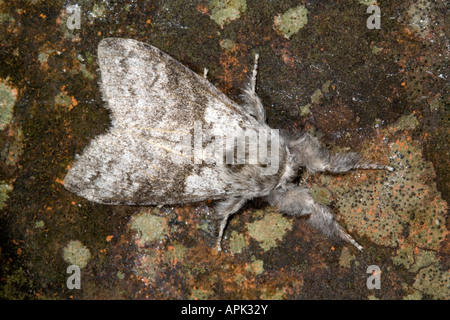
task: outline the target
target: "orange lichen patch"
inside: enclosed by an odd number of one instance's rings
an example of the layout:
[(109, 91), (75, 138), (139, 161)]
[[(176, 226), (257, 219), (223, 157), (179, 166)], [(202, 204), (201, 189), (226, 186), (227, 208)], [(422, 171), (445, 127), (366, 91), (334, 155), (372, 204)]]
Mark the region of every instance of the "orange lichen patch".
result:
[(58, 178), (56, 178), (55, 181), (60, 184), (64, 184), (64, 180), (62, 180)]
[(113, 235), (109, 235), (106, 237), (106, 241), (109, 242), (115, 237)]
[(197, 13), (198, 12), (204, 15), (207, 14), (208, 14), (209, 10), (208, 6), (204, 4), (200, 3), (196, 6)]
[(76, 100), (74, 96), (71, 96), (72, 103), (69, 107), (68, 109), (69, 111), (73, 109), (73, 107), (77, 106), (78, 105), (78, 101)]
[(39, 15), (42, 19), (46, 19), (46, 15), (42, 13)]
[(223, 90), (226, 91), (231, 89), (234, 87), (233, 82), (235, 76), (238, 75), (242, 78), (248, 73), (248, 66), (246, 65), (242, 66), (239, 60), (239, 55), (247, 51), (247, 46), (244, 44), (240, 44), (240, 45), (235, 42), (230, 49), (224, 51), (220, 58), (220, 63), (223, 69), (223, 75), (219, 77), (224, 84)]

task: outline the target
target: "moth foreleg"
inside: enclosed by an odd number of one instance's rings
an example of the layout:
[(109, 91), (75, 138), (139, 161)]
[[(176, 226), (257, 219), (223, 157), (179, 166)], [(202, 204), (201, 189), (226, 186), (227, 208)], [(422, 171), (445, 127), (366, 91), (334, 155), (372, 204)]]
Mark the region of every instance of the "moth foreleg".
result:
[(230, 216), (239, 210), (245, 203), (247, 199), (241, 198), (232, 198), (219, 202), (216, 206), (216, 213), (220, 221), (218, 238), (217, 239), (216, 246), (218, 251), (222, 251), (221, 243), (225, 227)]
[(315, 201), (307, 188), (301, 187), (290, 187), (284, 190), (282, 189), (276, 189), (268, 196), (266, 198), (271, 205), (277, 205), (280, 212), (294, 216), (300, 216), (309, 215), (308, 219), (308, 223), (326, 235), (326, 236), (336, 240), (344, 240), (352, 244), (362, 252), (362, 247), (348, 234), (345, 231), (336, 220), (334, 215), (330, 208)]
[(257, 53), (255, 56), (255, 62), (251, 77), (250, 77), (248, 85), (243, 90), (242, 98), (244, 102), (243, 107), (246, 112), (257, 119), (261, 123), (265, 123), (265, 112), (264, 108), (260, 99), (256, 93), (256, 84), (257, 68), (259, 55)]

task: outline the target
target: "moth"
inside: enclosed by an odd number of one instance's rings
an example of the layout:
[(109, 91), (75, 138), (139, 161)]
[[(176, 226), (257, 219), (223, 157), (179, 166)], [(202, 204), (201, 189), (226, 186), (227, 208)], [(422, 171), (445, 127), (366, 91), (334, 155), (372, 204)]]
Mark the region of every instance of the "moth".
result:
[(216, 200), (215, 213), (219, 226), (216, 245), (219, 251), (225, 227), (230, 216), (239, 211), (248, 200), (258, 197), (265, 198), (270, 205), (277, 206), (281, 213), (298, 217), (305, 216), (311, 225), (333, 239), (347, 241), (362, 250), (361, 246), (340, 226), (330, 208), (315, 201), (307, 187), (294, 182), (301, 171), (343, 173), (355, 169), (393, 169), (387, 166), (366, 161), (357, 153), (331, 154), (317, 139), (307, 133), (294, 135), (278, 134), (267, 125), (264, 107), (256, 92), (256, 82), (258, 55), (255, 56), (255, 64), (242, 96), (244, 103), (240, 106), (221, 92), (204, 77), (200, 76), (155, 47), (132, 39), (105, 38), (98, 45), (98, 59), (101, 75), (100, 85), (103, 97), (111, 114), (112, 124), (108, 132), (94, 138), (81, 155), (77, 156), (64, 181), (65, 187), (70, 191), (93, 202), (109, 205), (161, 205)]

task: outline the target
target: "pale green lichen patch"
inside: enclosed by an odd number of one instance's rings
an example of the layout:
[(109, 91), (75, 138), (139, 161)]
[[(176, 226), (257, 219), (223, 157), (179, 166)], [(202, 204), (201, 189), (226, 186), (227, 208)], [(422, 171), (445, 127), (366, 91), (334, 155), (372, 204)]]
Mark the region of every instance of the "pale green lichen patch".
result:
[(345, 268), (349, 268), (350, 267), (352, 262), (355, 261), (355, 257), (350, 251), (347, 247), (343, 247), (341, 253), (339, 260), (339, 265)]
[(406, 291), (410, 293), (404, 298), (410, 300), (423, 299), (423, 293), (435, 299), (441, 299), (448, 300), (450, 297), (450, 270), (443, 270), (437, 258), (436, 252), (428, 250), (419, 249), (417, 248), (407, 248), (411, 252), (403, 252), (407, 250), (399, 250), (400, 253), (393, 259), (394, 263), (402, 265), (411, 272), (416, 274), (414, 282), (411, 286), (405, 284), (404, 286)]
[(305, 116), (309, 114), (312, 111), (310, 110), (311, 104), (307, 104), (305, 105), (300, 107), (300, 114), (301, 116)]
[(165, 252), (164, 258), (165, 262), (171, 265), (175, 265), (179, 262), (183, 261), (188, 251), (188, 249), (182, 245), (177, 243), (176, 243), (168, 247), (169, 248)]
[(7, 200), (9, 196), (8, 194), (13, 190), (12, 185), (9, 184), (3, 181), (0, 181), (0, 209), (2, 209), (4, 207)]
[(77, 266), (81, 269), (85, 267), (91, 257), (90, 251), (87, 247), (83, 245), (81, 241), (77, 240), (71, 240), (66, 246), (63, 250), (63, 258), (66, 262)]
[(358, 0), (359, 3), (363, 4), (368, 6), (376, 4), (376, 0)]
[(316, 104), (320, 102), (320, 101), (324, 95), (324, 93), (328, 93), (331, 82), (332, 81), (328, 80), (322, 85), (321, 89), (318, 89), (311, 95), (310, 100), (311, 98), (311, 103), (309, 103), (300, 107), (300, 114), (301, 116), (305, 116), (309, 114), (311, 111), (310, 107), (311, 109), (312, 104)]
[(308, 21), (307, 17), (308, 11), (303, 4), (299, 6), (294, 8), (289, 9), (288, 11), (281, 15), (276, 16), (274, 20), (274, 29), (286, 38), (288, 39), (306, 25)]
[(24, 137), (21, 129), (15, 126), (10, 126), (9, 131), (9, 135), (14, 137), (12, 140), (8, 139), (5, 144), (4, 148), (0, 151), (0, 161), (3, 161), (7, 166), (11, 166), (16, 165), (19, 159), (23, 152), (24, 147), (23, 142)]
[(195, 287), (191, 290), (191, 294), (189, 298), (191, 300), (205, 300), (207, 299), (215, 293), (210, 289), (196, 288)]
[(228, 246), (229, 247), (229, 251), (233, 253), (234, 254), (242, 253), (243, 249), (247, 246), (247, 243), (245, 238), (244, 235), (233, 230), (231, 234), (231, 235)]
[(222, 27), (227, 24), (234, 20), (240, 18), (240, 14), (246, 11), (247, 7), (246, 0), (209, 0), (209, 7), (211, 12), (210, 17), (212, 20)]
[(256, 275), (262, 274), (264, 272), (263, 261), (261, 260), (256, 260), (253, 256), (252, 262), (247, 265), (246, 267), (246, 271), (250, 272)]
[(430, 0), (418, 0), (410, 6), (407, 12), (410, 20), (409, 22), (412, 29), (413, 30), (422, 37), (425, 37), (430, 31), (433, 18), (430, 14), (431, 4)]
[(445, 108), (442, 102), (437, 98), (430, 102), (430, 111), (437, 111), (441, 110), (444, 111), (445, 109)]
[(35, 222), (35, 228), (39, 229), (44, 227), (45, 225), (44, 221), (43, 220), (39, 220)]
[(283, 291), (279, 289), (272, 292), (273, 291), (268, 291), (268, 289), (266, 288), (264, 288), (260, 298), (264, 300), (281, 300), (285, 299), (285, 295)]
[(310, 191), (312, 196), (313, 196), (314, 200), (323, 204), (327, 205), (331, 204), (331, 198), (332, 194), (331, 193), (327, 188), (318, 186), (316, 186), (316, 185), (312, 187)]
[(421, 293), (432, 297), (433, 299), (446, 300), (450, 299), (450, 270), (444, 271), (441, 266), (437, 265), (433, 265), (426, 268), (421, 269), (417, 275), (414, 283), (412, 287)]
[(5, 80), (0, 79), (0, 130), (4, 130), (7, 125), (11, 122), (13, 114), (13, 108), (15, 104), (17, 97), (17, 91), (8, 86)]
[(390, 144), (391, 156), (388, 164), (395, 168), (394, 172), (380, 171), (378, 179), (365, 179), (357, 186), (353, 185), (351, 189), (338, 188), (333, 192), (338, 200), (337, 207), (344, 216), (348, 229), (355, 230), (361, 235), (365, 235), (373, 241), (381, 245), (396, 247), (402, 245), (407, 241), (418, 245), (422, 248), (436, 250), (447, 232), (445, 225), (445, 216), (447, 205), (440, 195), (434, 182), (435, 174), (431, 163), (423, 158), (420, 146), (408, 136), (403, 135)]
[(95, 3), (93, 7), (88, 14), (89, 17), (91, 21), (94, 21), (96, 19), (101, 18), (106, 16), (106, 11), (107, 9), (104, 4)]
[(144, 282), (150, 281), (154, 281), (156, 277), (156, 273), (158, 268), (158, 256), (156, 251), (152, 250), (146, 250), (140, 253), (138, 257), (138, 262), (135, 268), (135, 271), (138, 276), (141, 277)]
[(133, 216), (131, 220), (131, 229), (135, 230), (138, 234), (138, 239), (144, 244), (154, 241), (161, 241), (168, 232), (168, 226), (167, 222), (164, 218), (154, 215), (149, 212), (142, 212), (144, 213), (139, 213)]
[(409, 114), (411, 115), (404, 115), (399, 118), (395, 123), (388, 127), (392, 128), (396, 130), (412, 130), (416, 128), (419, 124), (419, 123), (414, 113)]
[(55, 100), (54, 100), (56, 105), (60, 106), (64, 106), (69, 107), (72, 103), (72, 99), (64, 92), (60, 92), (59, 94), (55, 96)]
[(288, 230), (292, 230), (292, 221), (284, 217), (278, 213), (272, 212), (267, 212), (263, 218), (252, 223), (248, 225), (248, 231), (250, 236), (259, 242), (260, 246), (266, 251), (277, 246), (277, 241), (281, 240)]
[[(388, 137), (392, 142), (386, 145), (390, 154), (388, 164), (394, 168), (394, 172), (382, 171), (356, 172), (352, 175), (342, 176), (336, 182), (332, 178), (328, 187), (337, 198), (336, 207), (341, 216), (346, 229), (356, 237), (364, 236), (371, 241), (379, 245), (392, 247), (397, 249), (391, 259), (394, 264), (403, 267), (416, 276), (414, 285), (406, 285), (407, 299), (415, 299), (422, 295), (416, 292), (438, 299), (448, 299), (448, 271), (444, 271), (435, 254), (448, 233), (445, 223), (445, 218), (448, 206), (437, 189), (435, 181), (436, 174), (431, 163), (424, 158), (420, 144), (409, 136), (409, 131), (402, 129), (415, 127), (415, 119), (407, 115), (394, 126), (382, 130), (380, 137)], [(341, 265), (348, 266), (350, 261), (343, 251), (340, 261)], [(370, 154), (377, 150), (376, 146), (367, 145), (363, 154)]]
[(220, 41), (220, 46), (224, 49), (228, 51), (230, 51), (234, 46), (234, 41), (233, 41), (230, 39), (224, 39)]

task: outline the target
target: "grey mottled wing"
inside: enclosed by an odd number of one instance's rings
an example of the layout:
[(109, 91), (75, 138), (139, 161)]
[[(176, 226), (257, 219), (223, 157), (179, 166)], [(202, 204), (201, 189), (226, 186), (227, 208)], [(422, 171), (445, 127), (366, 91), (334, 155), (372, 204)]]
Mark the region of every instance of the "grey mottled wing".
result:
[[(203, 129), (214, 135), (222, 135), (231, 128), (257, 128), (262, 126), (210, 83), (155, 47), (130, 39), (109, 38), (101, 41), (98, 48), (98, 57), (101, 73), (101, 88), (108, 107), (111, 111), (112, 127), (108, 133), (96, 137), (76, 160), (66, 177), (64, 183), (67, 189), (92, 201), (107, 204), (134, 204), (138, 205), (200, 201), (207, 199), (217, 199), (238, 193), (230, 182), (222, 181), (222, 167), (214, 164), (197, 165), (190, 161), (182, 161), (193, 156), (180, 153), (178, 148), (183, 138), (193, 134), (194, 123), (200, 123)], [(207, 147), (212, 141), (205, 140), (202, 145)]]

